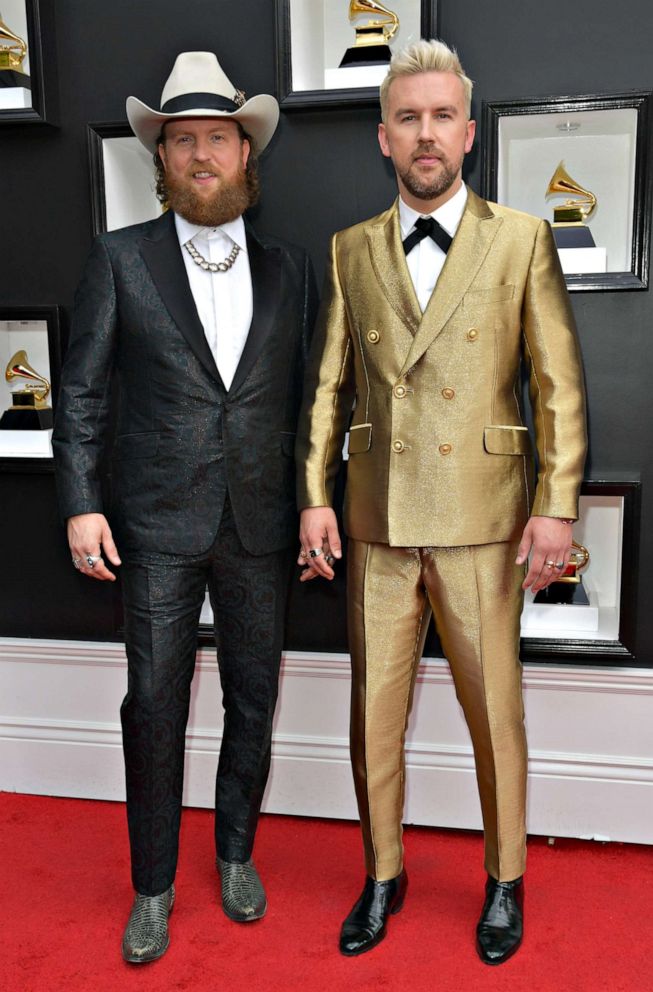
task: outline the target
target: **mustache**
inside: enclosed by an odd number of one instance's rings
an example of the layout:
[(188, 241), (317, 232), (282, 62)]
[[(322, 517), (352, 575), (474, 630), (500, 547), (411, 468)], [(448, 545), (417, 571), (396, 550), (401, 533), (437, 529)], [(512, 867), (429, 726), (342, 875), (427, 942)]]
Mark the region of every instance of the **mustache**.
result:
[(413, 156), (413, 161), (415, 161), (424, 154), (430, 154), (442, 158), (442, 153), (435, 144), (428, 142), (418, 143), (418, 148), (416, 152)]

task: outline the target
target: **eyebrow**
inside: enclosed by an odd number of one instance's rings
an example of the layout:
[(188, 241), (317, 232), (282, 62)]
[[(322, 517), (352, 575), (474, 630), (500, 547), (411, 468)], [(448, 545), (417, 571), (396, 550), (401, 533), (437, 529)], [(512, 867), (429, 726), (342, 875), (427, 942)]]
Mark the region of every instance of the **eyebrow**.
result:
[[(459, 108), (454, 105), (443, 105), (441, 106), (437, 106), (431, 109), (437, 112), (447, 111), (453, 113), (459, 113)], [(411, 107), (406, 107), (404, 108), (400, 108), (395, 111), (395, 116), (400, 116), (407, 113), (419, 113), (418, 109)]]

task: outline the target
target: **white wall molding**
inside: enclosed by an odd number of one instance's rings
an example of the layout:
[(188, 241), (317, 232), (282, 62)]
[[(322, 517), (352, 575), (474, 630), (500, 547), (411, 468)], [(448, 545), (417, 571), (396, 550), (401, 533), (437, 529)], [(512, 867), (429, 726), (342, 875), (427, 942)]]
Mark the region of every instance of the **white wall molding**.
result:
[[(653, 843), (653, 670), (528, 664), (524, 668), (524, 690), (529, 743), (529, 831), (539, 833)], [(126, 684), (126, 660), (123, 644), (0, 638), (0, 786), (3, 790), (121, 800), (124, 794), (119, 706)], [(290, 652), (283, 658), (280, 699), (274, 730), (272, 771), (265, 801), (267, 811), (352, 818), (356, 815), (348, 751), (348, 729), (350, 666), (348, 655)], [(420, 666), (414, 711), (407, 739), (407, 822), (478, 829), (480, 822), (472, 752), (447, 664), (441, 659), (425, 659)], [(222, 731), (215, 652), (205, 648), (199, 652), (187, 738), (185, 800), (189, 805), (210, 806)]]

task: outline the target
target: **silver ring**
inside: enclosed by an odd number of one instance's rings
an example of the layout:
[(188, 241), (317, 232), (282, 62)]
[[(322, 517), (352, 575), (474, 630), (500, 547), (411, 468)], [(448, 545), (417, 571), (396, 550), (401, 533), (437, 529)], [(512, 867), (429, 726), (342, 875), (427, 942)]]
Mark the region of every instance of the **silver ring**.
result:
[(94, 569), (96, 563), (101, 560), (101, 555), (94, 556), (89, 554), (84, 557), (90, 569)]
[(565, 562), (563, 561), (559, 562), (558, 561), (555, 565), (556, 569), (561, 569), (565, 567)]
[(307, 552), (303, 549), (301, 549), (299, 555), (302, 559), (306, 559), (308, 557)]
[(335, 557), (331, 554), (327, 554), (325, 557), (326, 564), (330, 566), (334, 564), (335, 560)]
[(322, 555), (323, 553), (323, 549), (321, 548), (314, 548), (309, 550), (309, 556), (312, 558), (316, 558)]
[(80, 565), (82, 559), (73, 557), (72, 562), (73, 566), (77, 569), (79, 569)]
[(556, 567), (555, 566), (555, 563), (551, 560), (547, 560), (545, 563), (547, 567), (552, 568)]

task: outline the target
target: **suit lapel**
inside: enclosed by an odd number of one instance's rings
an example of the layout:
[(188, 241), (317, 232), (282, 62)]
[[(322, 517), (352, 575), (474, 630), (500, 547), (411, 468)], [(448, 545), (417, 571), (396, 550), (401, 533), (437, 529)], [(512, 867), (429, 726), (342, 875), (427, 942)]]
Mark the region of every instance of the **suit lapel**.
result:
[(209, 346), (195, 304), (181, 252), (172, 211), (168, 211), (157, 221), (152, 235), (141, 242), (141, 252), (163, 302), (172, 318), (193, 352), (212, 377), (222, 384), (216, 364)]
[(276, 320), (280, 297), (281, 267), (280, 249), (273, 247), (264, 247), (251, 229), (246, 227), (247, 245), (253, 292), (253, 315), (246, 343), (229, 390), (230, 397), (240, 388), (260, 353), (263, 343), (271, 331)]
[[(372, 266), (378, 281), (388, 301), (399, 317), (403, 325), (407, 326), (413, 336), (417, 331), (422, 319), (422, 315), (410, 274), (407, 267), (402, 242), (397, 200), (392, 207), (366, 228), (366, 233)], [(411, 339), (407, 337), (406, 342), (408, 346)]]
[(480, 269), (502, 223), (502, 219), (494, 215), (487, 203), (468, 189), (468, 198), (465, 210), (436, 286), (411, 345), (402, 373), (403, 374), (416, 363), (440, 333), (459, 304)]

